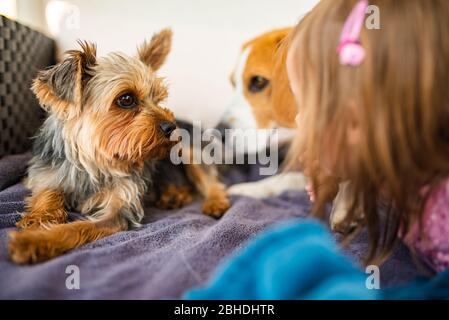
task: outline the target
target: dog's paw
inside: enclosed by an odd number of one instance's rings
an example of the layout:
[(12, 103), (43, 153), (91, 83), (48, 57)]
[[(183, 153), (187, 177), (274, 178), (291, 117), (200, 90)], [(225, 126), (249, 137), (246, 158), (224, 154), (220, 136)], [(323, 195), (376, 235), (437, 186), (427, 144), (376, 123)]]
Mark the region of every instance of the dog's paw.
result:
[(168, 210), (180, 208), (185, 206), (189, 204), (194, 200), (188, 188), (186, 187), (179, 187), (172, 185), (167, 188), (163, 193), (159, 199), (155, 204), (157, 208), (162, 209)]
[(9, 233), (10, 240), (8, 246), (9, 255), (12, 262), (19, 264), (31, 264), (45, 261), (57, 255), (55, 250), (52, 250), (51, 245), (46, 239), (41, 237), (41, 232), (37, 230), (15, 231)]
[(244, 183), (233, 185), (227, 189), (227, 192), (232, 195), (234, 195), (250, 197), (259, 199), (271, 196), (274, 194), (272, 190), (271, 189), (269, 190), (256, 182), (251, 182), (249, 183)]
[(337, 210), (335, 211), (334, 211), (330, 218), (330, 227), (333, 232), (339, 233), (345, 235), (349, 234), (357, 228), (359, 224), (355, 221), (347, 221), (346, 217), (347, 213), (347, 210)]
[(333, 232), (345, 235), (347, 235), (351, 233), (358, 227), (358, 223), (354, 222), (351, 222), (349, 223), (345, 221), (337, 223), (331, 222), (331, 229)]
[(293, 172), (277, 175), (254, 182), (242, 183), (230, 186), (227, 190), (228, 194), (251, 197), (257, 199), (261, 199), (269, 197), (277, 196), (288, 190), (293, 190), (304, 191), (306, 183), (303, 173)]
[(32, 230), (50, 226), (56, 224), (61, 224), (66, 222), (67, 216), (64, 210), (60, 210), (52, 214), (46, 213), (34, 213), (25, 214), (16, 224), (17, 227), (24, 230)]
[(230, 201), (227, 195), (217, 194), (218, 195), (210, 196), (205, 199), (203, 204), (202, 211), (205, 214), (216, 218), (220, 218), (230, 207), (231, 206)]
[(43, 225), (43, 221), (35, 216), (28, 214), (24, 216), (16, 223), (16, 226), (21, 229), (37, 229), (39, 228)]

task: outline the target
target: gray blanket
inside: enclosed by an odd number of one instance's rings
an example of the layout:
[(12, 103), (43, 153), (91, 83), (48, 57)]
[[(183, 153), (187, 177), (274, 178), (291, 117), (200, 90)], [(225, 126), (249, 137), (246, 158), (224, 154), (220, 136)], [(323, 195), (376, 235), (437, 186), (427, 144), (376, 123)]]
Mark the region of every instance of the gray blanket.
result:
[[(14, 224), (19, 218), (24, 206), (23, 198), (30, 193), (20, 183), (30, 155), (7, 156), (0, 160), (0, 298), (27, 299), (110, 299), (118, 298), (133, 299), (155, 299), (180, 298), (186, 290), (204, 283), (219, 264), (231, 254), (243, 246), (247, 240), (273, 224), (291, 219), (305, 218), (309, 210), (309, 204), (306, 194), (291, 192), (261, 201), (242, 197), (233, 197), (231, 208), (222, 219), (218, 220), (200, 214), (200, 203), (195, 203), (182, 209), (164, 212), (153, 208), (147, 208), (144, 226), (137, 230), (119, 233), (82, 247), (50, 261), (32, 266), (17, 266), (9, 261), (7, 253), (8, 232), (14, 228)], [(411, 279), (417, 274), (407, 250), (401, 246), (393, 256), (381, 269), (381, 278), (383, 286), (402, 283)], [(366, 236), (362, 235), (345, 251), (358, 262), (366, 249)], [(73, 273), (73, 265), (79, 269), (80, 289), (67, 289), (66, 281)], [(80, 218), (75, 214), (71, 214), (71, 219)]]

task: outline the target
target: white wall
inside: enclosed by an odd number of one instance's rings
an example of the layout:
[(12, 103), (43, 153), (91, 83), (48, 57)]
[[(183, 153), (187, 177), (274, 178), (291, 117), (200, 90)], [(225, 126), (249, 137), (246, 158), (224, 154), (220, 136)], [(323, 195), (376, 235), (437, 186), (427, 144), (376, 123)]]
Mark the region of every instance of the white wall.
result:
[[(305, 12), (313, 7), (318, 0), (145, 0), (67, 0), (72, 6), (68, 7), (70, 12), (59, 23), (60, 30), (53, 30), (62, 50), (73, 48), (78, 38), (94, 41), (98, 44), (99, 55), (116, 50), (133, 53), (137, 44), (145, 38), (149, 38), (153, 32), (165, 27), (171, 27), (174, 32), (174, 47), (166, 65), (159, 74), (167, 77), (170, 87), (170, 96), (167, 105), (178, 116), (192, 120), (202, 120), (208, 125), (214, 125), (231, 99), (232, 93), (228, 79), (242, 43), (250, 38), (270, 29), (294, 25)], [(54, 25), (58, 20), (54, 9), (50, 19)], [(42, 0), (48, 4), (52, 0)]]
[(46, 0), (0, 0), (0, 14), (4, 15), (9, 18), (19, 21), (19, 22), (35, 29), (42, 32), (47, 33), (47, 27), (45, 17), (45, 10)]
[(1, 14), (9, 18), (16, 18), (17, 14), (17, 11), (16, 0), (1, 0), (0, 3), (0, 14)]
[(25, 24), (37, 30), (42, 32), (47, 33), (46, 23), (45, 18), (45, 1), (39, 0), (15, 0), (16, 4), (17, 12), (17, 18), (20, 22)]

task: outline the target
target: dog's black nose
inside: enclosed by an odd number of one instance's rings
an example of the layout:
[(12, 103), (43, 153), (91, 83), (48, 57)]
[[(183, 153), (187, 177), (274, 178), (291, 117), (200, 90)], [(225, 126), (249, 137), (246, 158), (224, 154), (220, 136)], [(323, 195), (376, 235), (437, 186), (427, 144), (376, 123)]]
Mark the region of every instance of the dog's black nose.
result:
[(226, 132), (227, 129), (231, 129), (229, 125), (225, 123), (221, 122), (214, 128), (220, 133), (221, 140), (223, 143), (225, 142)]
[(166, 137), (169, 137), (171, 134), (176, 128), (176, 124), (172, 122), (166, 121), (162, 121), (159, 126), (160, 126), (160, 128)]

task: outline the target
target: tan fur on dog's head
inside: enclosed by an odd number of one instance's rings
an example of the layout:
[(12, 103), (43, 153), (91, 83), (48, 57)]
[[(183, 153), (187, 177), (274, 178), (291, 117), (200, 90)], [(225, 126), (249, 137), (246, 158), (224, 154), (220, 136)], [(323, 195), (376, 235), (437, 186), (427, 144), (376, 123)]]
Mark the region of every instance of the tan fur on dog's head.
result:
[(234, 128), (247, 128), (251, 127), (264, 128), (271, 128), (278, 127), (291, 128), (295, 127), (294, 120), (297, 110), (293, 95), (290, 88), (285, 65), (289, 42), (289, 35), (291, 28), (269, 31), (245, 43), (242, 47), (241, 55), (236, 68), (231, 75), (231, 82), (235, 90), (236, 95), (240, 96), (237, 102), (234, 102), (222, 120), (222, 125)]
[(140, 46), (136, 57), (130, 57), (122, 53), (115, 52), (101, 58), (97, 58), (95, 45), (85, 42), (80, 42), (81, 50), (74, 50), (67, 52), (67, 57), (59, 64), (39, 74), (33, 85), (33, 90), (41, 103), (49, 113), (63, 123), (62, 133), (70, 150), (69, 154), (85, 165), (92, 162), (98, 167), (126, 171), (133, 167), (143, 165), (143, 161), (149, 158), (164, 158), (172, 144), (169, 137), (174, 128), (174, 116), (170, 111), (159, 106), (167, 96), (167, 89), (162, 78), (157, 77), (155, 73), (164, 62), (171, 48), (171, 30), (165, 30), (152, 37), (151, 41)]

